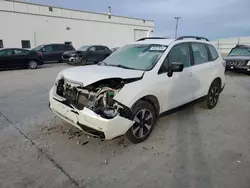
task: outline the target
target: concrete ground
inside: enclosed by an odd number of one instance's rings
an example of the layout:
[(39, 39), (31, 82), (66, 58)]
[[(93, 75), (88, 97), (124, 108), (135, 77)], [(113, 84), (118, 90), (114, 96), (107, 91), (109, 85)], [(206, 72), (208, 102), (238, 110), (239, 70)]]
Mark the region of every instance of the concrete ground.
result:
[(91, 138), (80, 132), (75, 128), (54, 116), (48, 109), (48, 93), (53, 84), (58, 72), (68, 67), (62, 64), (58, 65), (47, 65), (37, 70), (16, 70), (0, 72), (0, 188), (53, 187), (57, 188), (86, 187), (143, 187), (204, 188), (250, 188), (250, 76), (231, 72), (227, 74), (227, 86), (221, 95), (220, 100), (216, 108), (212, 110), (205, 110), (200, 104), (190, 105), (177, 112), (160, 119), (152, 134), (147, 141), (137, 145), (130, 144), (124, 137), (110, 141), (101, 141)]

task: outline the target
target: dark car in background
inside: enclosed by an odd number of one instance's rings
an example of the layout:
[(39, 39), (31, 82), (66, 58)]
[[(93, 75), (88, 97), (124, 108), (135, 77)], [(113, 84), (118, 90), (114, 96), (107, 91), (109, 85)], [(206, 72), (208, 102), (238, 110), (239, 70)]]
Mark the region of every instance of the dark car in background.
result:
[(39, 65), (43, 65), (44, 63), (41, 54), (37, 53), (38, 52), (23, 49), (15, 48), (8, 48), (4, 49), (0, 49), (0, 69), (20, 68), (25, 68), (36, 69)]
[(45, 63), (56, 62), (61, 62), (63, 61), (62, 56), (64, 52), (71, 51), (75, 51), (75, 48), (70, 44), (48, 44), (44, 45), (41, 45), (31, 50), (38, 52), (42, 55), (43, 58)]
[(112, 52), (107, 46), (97, 45), (93, 45), (89, 46), (83, 46), (74, 52), (67, 52), (63, 54), (62, 58), (67, 60), (69, 64), (77, 65), (78, 64), (82, 64), (82, 65), (86, 64), (90, 62), (95, 63), (102, 61), (109, 56)]
[(250, 73), (250, 46), (246, 45), (236, 45), (232, 50), (231, 48), (230, 54), (229, 52), (228, 56), (224, 57), (224, 59), (226, 62), (226, 69), (229, 70), (237, 70), (245, 72)]

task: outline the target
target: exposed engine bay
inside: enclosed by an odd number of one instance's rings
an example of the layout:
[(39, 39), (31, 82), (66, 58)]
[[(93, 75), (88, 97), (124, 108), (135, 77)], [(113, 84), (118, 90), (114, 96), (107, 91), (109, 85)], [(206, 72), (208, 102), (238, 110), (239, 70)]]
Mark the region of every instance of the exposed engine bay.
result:
[(109, 119), (113, 118), (119, 114), (123, 114), (123, 116), (128, 116), (128, 109), (117, 102), (113, 99), (116, 94), (123, 88), (125, 84), (139, 80), (142, 78), (125, 79), (115, 78), (110, 79), (102, 80), (92, 84), (85, 87), (81, 86), (81, 84), (76, 84), (68, 81), (64, 79), (60, 79), (56, 84), (56, 93), (65, 99), (64, 104), (70, 106), (79, 110), (83, 110), (85, 107), (93, 111), (97, 114), (104, 118)]

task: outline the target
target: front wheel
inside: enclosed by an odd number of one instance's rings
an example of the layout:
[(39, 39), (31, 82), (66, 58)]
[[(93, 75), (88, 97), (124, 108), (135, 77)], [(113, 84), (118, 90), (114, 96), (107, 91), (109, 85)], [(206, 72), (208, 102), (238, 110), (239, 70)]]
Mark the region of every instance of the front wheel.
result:
[(205, 104), (206, 108), (211, 109), (212, 109), (217, 105), (219, 98), (221, 87), (218, 81), (214, 81), (214, 83), (213, 81), (210, 87), (207, 95), (205, 100)]
[(36, 69), (38, 67), (38, 63), (34, 60), (31, 60), (28, 64), (28, 68), (31, 69)]
[(80, 60), (80, 64), (82, 65), (86, 65), (87, 64), (87, 60), (83, 58)]
[(133, 126), (127, 131), (126, 135), (129, 141), (130, 141), (135, 144), (143, 141), (146, 140), (151, 133), (154, 127), (154, 125), (156, 122), (156, 113), (154, 108), (150, 103), (143, 101), (139, 101), (132, 110), (132, 118), (134, 121), (135, 122)]

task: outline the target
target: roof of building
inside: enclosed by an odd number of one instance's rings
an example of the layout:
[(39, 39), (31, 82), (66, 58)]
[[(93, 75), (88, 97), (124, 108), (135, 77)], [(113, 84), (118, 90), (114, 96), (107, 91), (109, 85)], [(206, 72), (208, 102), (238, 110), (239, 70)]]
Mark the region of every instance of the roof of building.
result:
[[(57, 8), (67, 10), (82, 12), (96, 14), (108, 16), (108, 14), (104, 13), (100, 13), (88, 11), (76, 9), (67, 8), (55, 6), (47, 5), (43, 4), (39, 4), (31, 2), (27, 2), (26, 0), (3, 0), (5, 1), (9, 1), (13, 2), (22, 3), (34, 5), (37, 5), (47, 7)], [(139, 18), (129, 17), (125, 16), (113, 15), (112, 13), (112, 16), (123, 18), (133, 19), (146, 21), (153, 22), (155, 21), (152, 20), (145, 19)]]

